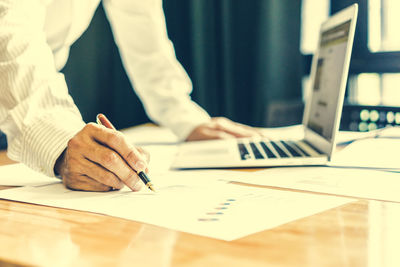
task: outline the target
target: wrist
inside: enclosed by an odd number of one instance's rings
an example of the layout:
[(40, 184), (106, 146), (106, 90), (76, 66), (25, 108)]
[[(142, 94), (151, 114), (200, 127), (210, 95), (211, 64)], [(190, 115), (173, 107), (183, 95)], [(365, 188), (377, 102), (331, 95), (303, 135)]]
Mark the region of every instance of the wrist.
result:
[(65, 163), (64, 158), (65, 160), (66, 148), (57, 159), (55, 164), (54, 167), (54, 172), (57, 177), (60, 177), (61, 175), (62, 170), (64, 166), (64, 161)]

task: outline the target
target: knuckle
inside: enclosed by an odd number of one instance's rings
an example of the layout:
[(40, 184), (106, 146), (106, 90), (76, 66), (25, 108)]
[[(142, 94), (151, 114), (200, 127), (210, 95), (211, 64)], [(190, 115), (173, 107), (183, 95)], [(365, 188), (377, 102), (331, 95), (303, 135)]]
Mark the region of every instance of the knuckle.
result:
[(87, 124), (86, 124), (84, 128), (84, 131), (92, 131), (98, 128), (98, 125), (92, 122), (91, 122)]
[(130, 150), (128, 154), (126, 156), (126, 160), (129, 162), (135, 162), (137, 160), (137, 156), (135, 154), (133, 150)]
[(114, 132), (110, 134), (109, 134), (107, 138), (107, 141), (111, 144), (119, 144), (121, 141), (121, 134), (118, 133), (120, 132)]
[(107, 166), (109, 166), (115, 164), (117, 160), (117, 155), (113, 152), (106, 152), (108, 153), (104, 153), (102, 157), (102, 162)]
[(80, 142), (79, 140), (76, 136), (72, 138), (68, 141), (67, 146), (70, 149), (78, 149), (80, 146)]

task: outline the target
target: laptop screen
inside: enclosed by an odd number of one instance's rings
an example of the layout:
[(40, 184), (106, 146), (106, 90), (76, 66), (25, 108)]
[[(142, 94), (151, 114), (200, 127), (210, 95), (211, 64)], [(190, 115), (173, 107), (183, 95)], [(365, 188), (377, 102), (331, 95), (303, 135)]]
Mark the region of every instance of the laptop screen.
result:
[(340, 101), (340, 90), (346, 56), (351, 21), (350, 20), (322, 32), (320, 40), (318, 57), (314, 81), (312, 86), (311, 103), (307, 126), (312, 130), (325, 138), (326, 140), (331, 141), (335, 130), (335, 117), (337, 113), (338, 103)]

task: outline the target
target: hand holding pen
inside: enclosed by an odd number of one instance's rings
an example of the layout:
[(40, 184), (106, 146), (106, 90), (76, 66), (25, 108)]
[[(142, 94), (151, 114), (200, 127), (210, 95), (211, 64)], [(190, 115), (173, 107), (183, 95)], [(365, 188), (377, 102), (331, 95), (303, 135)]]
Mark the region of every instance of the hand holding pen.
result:
[[(153, 186), (153, 185), (145, 172), (145, 169), (141, 168), (143, 169), (135, 169), (139, 177), (145, 185), (146, 186), (151, 190), (154, 192), (155, 190)], [(96, 122), (100, 125), (102, 125), (109, 129), (116, 130), (115, 128), (107, 118), (102, 114), (98, 114), (96, 118)]]
[(68, 141), (67, 147), (57, 160), (54, 168), (55, 174), (61, 176), (64, 184), (67, 188), (75, 190), (92, 191), (109, 191), (115, 189), (120, 189), (125, 185), (129, 187), (132, 191), (139, 191), (143, 184), (137, 173), (146, 173), (148, 157), (144, 151), (133, 146), (126, 140), (123, 134), (115, 130), (93, 123), (89, 123), (84, 128)]

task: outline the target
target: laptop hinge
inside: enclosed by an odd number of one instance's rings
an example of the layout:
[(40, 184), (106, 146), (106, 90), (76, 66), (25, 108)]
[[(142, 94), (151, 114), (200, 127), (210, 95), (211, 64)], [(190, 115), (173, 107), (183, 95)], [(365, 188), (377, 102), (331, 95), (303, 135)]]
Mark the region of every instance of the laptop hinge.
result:
[(304, 139), (303, 138), (303, 142), (307, 144), (309, 146), (319, 154), (324, 155), (322, 154), (326, 154), (320, 150), (310, 143), (308, 140)]

